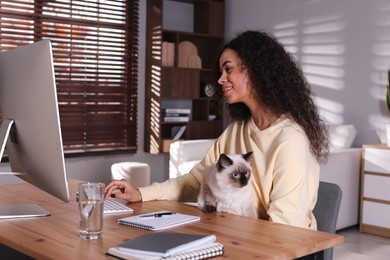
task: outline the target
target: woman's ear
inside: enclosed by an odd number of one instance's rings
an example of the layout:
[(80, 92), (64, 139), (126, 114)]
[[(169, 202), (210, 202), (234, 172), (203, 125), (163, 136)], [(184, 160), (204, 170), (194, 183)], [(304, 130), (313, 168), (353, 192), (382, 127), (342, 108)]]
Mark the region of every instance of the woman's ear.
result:
[(246, 84), (247, 84), (249, 80), (248, 79), (248, 71), (246, 67), (244, 66), (242, 66), (243, 80)]

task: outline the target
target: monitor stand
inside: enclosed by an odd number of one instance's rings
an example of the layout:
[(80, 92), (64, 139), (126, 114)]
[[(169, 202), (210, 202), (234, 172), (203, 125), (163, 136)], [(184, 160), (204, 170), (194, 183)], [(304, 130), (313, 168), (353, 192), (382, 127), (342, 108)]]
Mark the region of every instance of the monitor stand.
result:
[[(0, 219), (18, 218), (35, 217), (49, 216), (51, 213), (38, 205), (32, 204), (16, 204), (14, 205), (0, 205)], [(7, 141), (10, 136), (10, 133), (14, 125), (14, 120), (10, 119), (5, 119), (2, 124), (0, 130), (0, 162), (1, 162)], [(19, 175), (21, 174), (15, 173), (11, 173), (15, 175)], [(1, 171), (0, 175), (3, 175)], [(10, 173), (3, 173), (8, 174)]]

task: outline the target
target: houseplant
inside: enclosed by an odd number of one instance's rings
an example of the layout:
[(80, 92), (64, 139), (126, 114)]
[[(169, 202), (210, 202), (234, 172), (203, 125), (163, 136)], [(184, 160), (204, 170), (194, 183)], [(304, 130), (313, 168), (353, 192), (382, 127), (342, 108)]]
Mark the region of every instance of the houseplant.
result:
[(390, 112), (390, 69), (388, 69), (388, 82), (386, 96), (386, 103), (389, 114)]
[[(390, 69), (388, 69), (388, 81), (386, 95), (386, 103), (388, 112), (390, 113)], [(386, 126), (386, 133), (387, 145), (390, 146), (390, 124), (389, 122)]]

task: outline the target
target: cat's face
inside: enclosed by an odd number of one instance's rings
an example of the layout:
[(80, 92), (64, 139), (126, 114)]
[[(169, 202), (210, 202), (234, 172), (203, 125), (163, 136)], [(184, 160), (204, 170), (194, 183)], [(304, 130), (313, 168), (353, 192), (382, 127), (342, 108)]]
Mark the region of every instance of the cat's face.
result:
[(247, 185), (251, 177), (252, 169), (248, 161), (252, 154), (252, 151), (242, 155), (229, 155), (221, 154), (218, 161), (216, 165), (217, 169), (217, 179), (218, 179), (226, 184), (233, 186), (231, 187), (239, 188), (243, 187)]

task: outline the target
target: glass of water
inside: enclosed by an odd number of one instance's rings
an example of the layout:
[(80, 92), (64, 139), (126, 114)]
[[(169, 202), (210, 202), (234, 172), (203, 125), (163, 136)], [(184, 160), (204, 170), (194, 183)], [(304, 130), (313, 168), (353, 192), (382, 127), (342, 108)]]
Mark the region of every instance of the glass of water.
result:
[(104, 192), (105, 185), (102, 183), (91, 183), (87, 182), (85, 183), (79, 183), (78, 188), (78, 193), (77, 198), (79, 207), (80, 223), (80, 237), (86, 239), (97, 239), (102, 236), (103, 226), (103, 214)]

